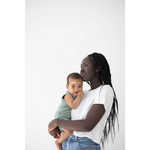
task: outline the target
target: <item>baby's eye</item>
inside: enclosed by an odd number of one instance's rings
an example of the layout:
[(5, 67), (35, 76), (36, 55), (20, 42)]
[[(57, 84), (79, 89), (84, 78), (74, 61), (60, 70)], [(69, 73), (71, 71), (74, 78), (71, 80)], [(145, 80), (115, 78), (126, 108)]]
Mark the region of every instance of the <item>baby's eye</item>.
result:
[(73, 89), (75, 86), (72, 86)]
[(78, 87), (81, 88), (81, 86)]

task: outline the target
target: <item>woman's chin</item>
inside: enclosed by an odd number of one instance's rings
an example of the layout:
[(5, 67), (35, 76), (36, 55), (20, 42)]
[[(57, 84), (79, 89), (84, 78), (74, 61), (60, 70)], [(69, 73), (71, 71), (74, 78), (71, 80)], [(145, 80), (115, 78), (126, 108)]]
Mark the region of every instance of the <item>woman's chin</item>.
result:
[(90, 80), (87, 80), (87, 79), (83, 77), (82, 79), (84, 82), (88, 82)]

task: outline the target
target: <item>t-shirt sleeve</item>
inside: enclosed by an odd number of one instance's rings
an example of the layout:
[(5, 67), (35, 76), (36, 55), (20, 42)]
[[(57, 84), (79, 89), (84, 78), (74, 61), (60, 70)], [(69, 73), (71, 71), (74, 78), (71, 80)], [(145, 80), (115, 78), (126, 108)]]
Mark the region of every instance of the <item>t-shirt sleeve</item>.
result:
[(93, 104), (103, 104), (106, 111), (108, 107), (111, 106), (112, 106), (113, 99), (114, 95), (112, 88), (108, 85), (105, 85), (101, 87), (97, 93), (97, 96), (96, 96), (94, 101)]

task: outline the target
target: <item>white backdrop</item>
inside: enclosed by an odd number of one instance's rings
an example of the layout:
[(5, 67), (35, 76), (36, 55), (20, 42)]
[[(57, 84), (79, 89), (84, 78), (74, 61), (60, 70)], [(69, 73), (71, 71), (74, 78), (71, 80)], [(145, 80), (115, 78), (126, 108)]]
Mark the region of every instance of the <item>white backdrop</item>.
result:
[[(47, 132), (48, 123), (52, 120), (55, 112), (60, 103), (60, 99), (66, 90), (66, 78), (69, 73), (74, 72), (79, 72), (82, 59), (93, 52), (99, 52), (105, 55), (110, 65), (113, 85), (117, 94), (119, 105), (119, 117), (120, 129), (116, 137), (114, 144), (111, 144), (111, 138), (106, 146), (106, 150), (125, 150), (125, 80), (125, 65), (125, 40), (124, 29), (125, 24), (124, 19), (125, 19), (124, 12), (125, 8), (124, 0), (113, 0), (115, 1), (107, 0), (108, 1), (102, 0), (47, 0), (26, 0), (25, 26), (26, 28), (25, 33), (26, 35), (25, 40), (25, 97), (25, 130), (26, 150), (47, 150), (56, 149), (53, 138)], [(88, 85), (84, 82), (84, 89), (89, 89)]]

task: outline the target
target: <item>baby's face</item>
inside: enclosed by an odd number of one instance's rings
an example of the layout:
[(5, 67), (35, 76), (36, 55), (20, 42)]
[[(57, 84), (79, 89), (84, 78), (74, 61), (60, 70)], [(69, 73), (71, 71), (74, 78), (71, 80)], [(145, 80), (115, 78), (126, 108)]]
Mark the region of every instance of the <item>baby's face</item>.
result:
[(79, 95), (78, 94), (78, 92), (83, 91), (83, 82), (81, 78), (77, 79), (71, 79), (70, 77), (69, 82), (69, 86), (68, 84), (66, 85), (69, 92), (75, 96)]

